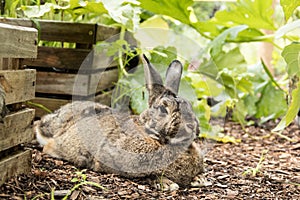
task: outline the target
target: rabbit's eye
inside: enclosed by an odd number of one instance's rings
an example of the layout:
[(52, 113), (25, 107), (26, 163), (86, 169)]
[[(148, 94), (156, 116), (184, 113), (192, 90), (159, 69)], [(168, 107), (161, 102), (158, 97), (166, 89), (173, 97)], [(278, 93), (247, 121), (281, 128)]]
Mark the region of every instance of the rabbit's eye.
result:
[(168, 114), (168, 113), (167, 109), (163, 106), (159, 106), (159, 109), (161, 113)]

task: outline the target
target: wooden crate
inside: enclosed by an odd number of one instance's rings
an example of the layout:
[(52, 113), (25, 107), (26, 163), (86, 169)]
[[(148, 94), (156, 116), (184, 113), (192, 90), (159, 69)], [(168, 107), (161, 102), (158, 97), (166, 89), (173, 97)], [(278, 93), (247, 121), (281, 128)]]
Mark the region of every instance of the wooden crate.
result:
[(35, 113), (35, 109), (25, 108), (24, 109), (23, 102), (33, 99), (35, 94), (36, 77), (36, 73), (35, 69), (21, 70), (19, 68), (21, 62), (19, 58), (35, 58), (37, 55), (37, 30), (33, 28), (15, 26), (0, 23), (0, 44), (6, 44), (2, 46), (0, 52), (0, 75), (3, 81), (1, 86), (6, 89), (6, 105), (9, 106), (10, 110), (9, 114), (4, 118), (3, 123), (0, 123), (0, 185), (13, 176), (22, 173), (28, 173), (31, 169), (31, 151), (22, 148), (21, 144), (31, 142), (34, 137), (32, 126)]
[[(75, 98), (76, 99), (82, 99), (95, 100), (105, 104), (110, 105), (111, 91), (118, 79), (118, 71), (116, 62), (113, 62), (107, 58), (103, 59), (103, 56), (96, 55), (92, 50), (94, 45), (99, 41), (103, 41), (119, 33), (119, 29), (97, 24), (61, 22), (42, 20), (38, 20), (39, 28), (40, 40), (50, 42), (72, 43), (77, 47), (73, 48), (65, 48), (38, 46), (38, 53), (36, 59), (28, 58), (22, 59), (19, 64), (23, 66), (37, 70), (36, 91), (36, 97), (33, 102), (43, 105), (53, 111)], [(36, 24), (29, 20), (21, 19), (14, 19), (0, 18), (0, 22), (15, 25), (19, 25), (29, 27), (36, 27)], [(47, 112), (36, 107), (36, 117), (40, 117)]]

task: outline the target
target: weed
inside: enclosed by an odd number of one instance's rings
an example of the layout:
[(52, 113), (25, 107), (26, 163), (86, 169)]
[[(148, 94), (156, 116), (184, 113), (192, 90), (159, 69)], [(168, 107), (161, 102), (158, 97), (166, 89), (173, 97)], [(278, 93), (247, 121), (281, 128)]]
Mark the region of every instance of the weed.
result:
[(268, 150), (264, 150), (261, 155), (260, 159), (255, 168), (250, 168), (245, 171), (244, 171), (242, 175), (244, 175), (251, 174), (254, 178), (261, 170), (261, 169), (263, 162), (265, 159), (266, 153), (267, 155)]

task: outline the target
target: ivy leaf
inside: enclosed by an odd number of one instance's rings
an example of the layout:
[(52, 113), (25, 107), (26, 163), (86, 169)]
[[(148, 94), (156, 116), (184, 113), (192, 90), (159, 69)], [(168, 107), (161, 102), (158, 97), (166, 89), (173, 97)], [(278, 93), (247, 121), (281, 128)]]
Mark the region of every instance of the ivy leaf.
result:
[(260, 99), (257, 103), (257, 110), (256, 117), (259, 118), (267, 118), (271, 116), (271, 118), (277, 118), (283, 115), (285, 112), (287, 108), (287, 104), (284, 91), (278, 89), (273, 85), (271, 81), (269, 81), (266, 85), (261, 94), (261, 98)]
[(281, 0), (280, 3), (283, 9), (285, 17), (285, 20), (288, 20), (291, 16), (296, 8), (299, 6), (300, 6), (300, 1), (298, 0)]
[(295, 88), (292, 92), (292, 98), (291, 103), (286, 114), (282, 119), (280, 122), (272, 131), (277, 132), (275, 131), (280, 131), (282, 130), (290, 124), (295, 118), (299, 110), (300, 106), (300, 81), (298, 81), (296, 89)]
[(285, 47), (281, 54), (282, 56), (285, 60), (287, 64), (287, 70), (289, 77), (291, 77), (295, 75), (295, 74), (299, 74), (300, 70), (300, 43), (293, 43)]
[(186, 24), (190, 24), (190, 15), (192, 14), (190, 6), (192, 5), (193, 1), (194, 0), (150, 0), (152, 1), (146, 0), (139, 0), (141, 3), (140, 7), (141, 6), (142, 8), (152, 12), (158, 14), (166, 15), (178, 20)]
[(239, 0), (235, 3), (232, 3), (230, 8), (228, 10), (224, 10), (218, 11), (215, 15), (215, 19), (219, 23), (227, 27), (231, 27), (236, 25), (243, 24), (248, 25), (250, 28), (261, 29), (276, 30), (272, 20), (274, 9), (273, 11), (272, 4), (273, 0), (263, 0), (265, 1), (257, 0)]

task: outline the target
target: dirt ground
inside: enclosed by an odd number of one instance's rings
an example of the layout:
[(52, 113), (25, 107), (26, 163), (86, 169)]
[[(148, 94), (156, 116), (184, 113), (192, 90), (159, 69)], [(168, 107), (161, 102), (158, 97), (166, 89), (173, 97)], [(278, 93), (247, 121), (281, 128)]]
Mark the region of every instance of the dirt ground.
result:
[[(206, 159), (205, 158), (206, 170), (207, 186), (196, 188), (181, 188), (177, 191), (167, 192), (160, 189), (156, 189), (148, 178), (140, 179), (128, 179), (110, 174), (101, 174), (88, 170), (85, 172), (81, 172), (69, 163), (59, 160), (53, 159), (41, 153), (41, 149), (34, 145), (29, 146), (33, 148), (32, 173), (15, 177), (0, 187), (0, 199), (62, 199), (75, 186), (77, 186), (67, 199), (290, 199), (300, 199), (300, 129), (295, 125), (291, 125), (281, 134), (289, 138), (270, 133), (270, 131), (276, 124), (272, 122), (260, 127), (251, 126), (243, 128), (237, 124), (229, 122), (225, 126), (225, 132), (242, 140), (239, 144), (225, 144), (208, 141), (205, 142)], [(96, 186), (102, 185), (105, 189)]]

